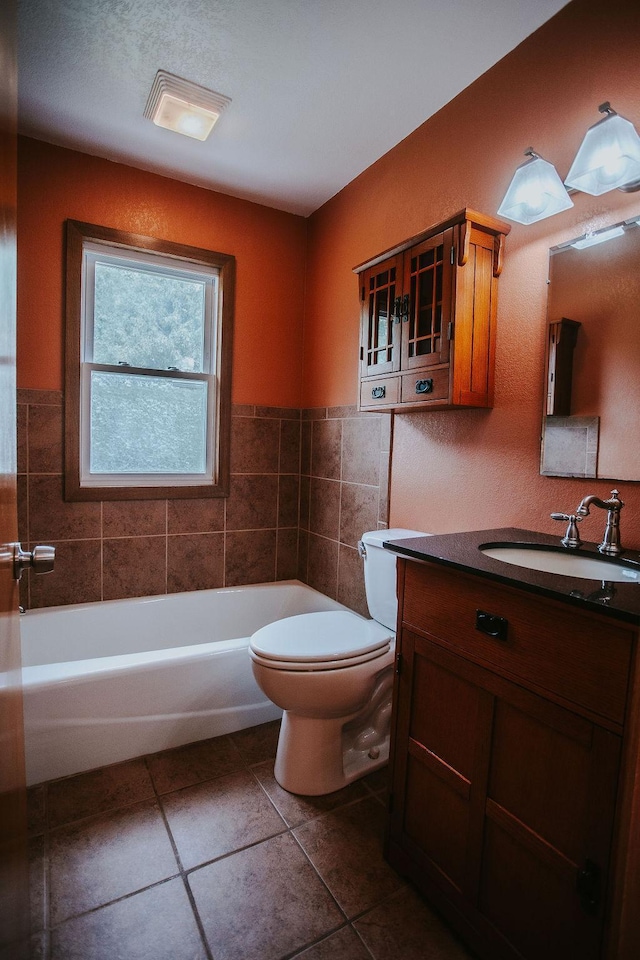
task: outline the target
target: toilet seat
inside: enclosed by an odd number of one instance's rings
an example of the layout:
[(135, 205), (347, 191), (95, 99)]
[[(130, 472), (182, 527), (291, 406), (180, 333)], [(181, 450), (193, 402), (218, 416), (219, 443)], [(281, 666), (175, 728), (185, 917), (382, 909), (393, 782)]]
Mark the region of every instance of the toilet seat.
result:
[(328, 611), (295, 616), (269, 624), (257, 631), (250, 639), (249, 649), (251, 657), (254, 661), (272, 669), (300, 671), (317, 671), (344, 668), (381, 657), (388, 652), (395, 634), (386, 627), (374, 621), (364, 619), (348, 611)]

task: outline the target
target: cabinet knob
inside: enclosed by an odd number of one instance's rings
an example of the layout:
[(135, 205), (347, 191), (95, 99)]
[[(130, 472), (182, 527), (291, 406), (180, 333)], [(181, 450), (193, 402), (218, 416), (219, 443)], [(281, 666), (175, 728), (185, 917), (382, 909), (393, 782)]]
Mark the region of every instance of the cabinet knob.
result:
[(383, 399), (386, 394), (386, 388), (383, 384), (382, 386), (377, 386), (372, 389), (371, 393), (372, 399)]
[(477, 630), (493, 638), (503, 641), (507, 641), (508, 629), (508, 619), (477, 609), (476, 612), (476, 621), (475, 626)]

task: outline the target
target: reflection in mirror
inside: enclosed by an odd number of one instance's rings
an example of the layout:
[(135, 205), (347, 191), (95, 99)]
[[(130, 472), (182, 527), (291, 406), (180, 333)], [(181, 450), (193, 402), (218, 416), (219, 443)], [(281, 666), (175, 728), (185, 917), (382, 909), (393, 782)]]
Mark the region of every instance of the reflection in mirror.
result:
[[(551, 249), (549, 274), (547, 372), (541, 467), (542, 474), (558, 476), (591, 476), (621, 480), (640, 480), (640, 216)], [(583, 427), (589, 420), (592, 426), (588, 430)]]

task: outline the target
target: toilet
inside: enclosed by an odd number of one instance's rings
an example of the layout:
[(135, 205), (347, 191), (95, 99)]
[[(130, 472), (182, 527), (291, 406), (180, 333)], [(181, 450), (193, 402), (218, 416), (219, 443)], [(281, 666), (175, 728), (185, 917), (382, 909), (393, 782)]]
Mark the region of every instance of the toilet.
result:
[(398, 528), (364, 533), (358, 547), (363, 561), (368, 609), (373, 619), (368, 620), (347, 609), (304, 614), (273, 622), (254, 633), (248, 646), (255, 680), (267, 697), (284, 710), (274, 770), (276, 781), (290, 793), (313, 796), (331, 793), (386, 764), (388, 757), (397, 607), (396, 586), (396, 555), (383, 547), (384, 541), (426, 536), (417, 531)]

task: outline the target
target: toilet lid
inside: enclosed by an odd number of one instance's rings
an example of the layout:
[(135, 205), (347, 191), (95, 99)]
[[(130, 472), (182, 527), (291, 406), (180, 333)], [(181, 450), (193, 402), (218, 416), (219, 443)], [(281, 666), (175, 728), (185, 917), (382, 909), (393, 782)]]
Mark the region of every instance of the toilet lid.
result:
[(375, 621), (366, 620), (349, 611), (329, 611), (298, 615), (271, 623), (260, 629), (250, 638), (250, 649), (262, 659), (291, 663), (321, 663), (351, 660), (370, 657), (387, 649), (394, 633)]

